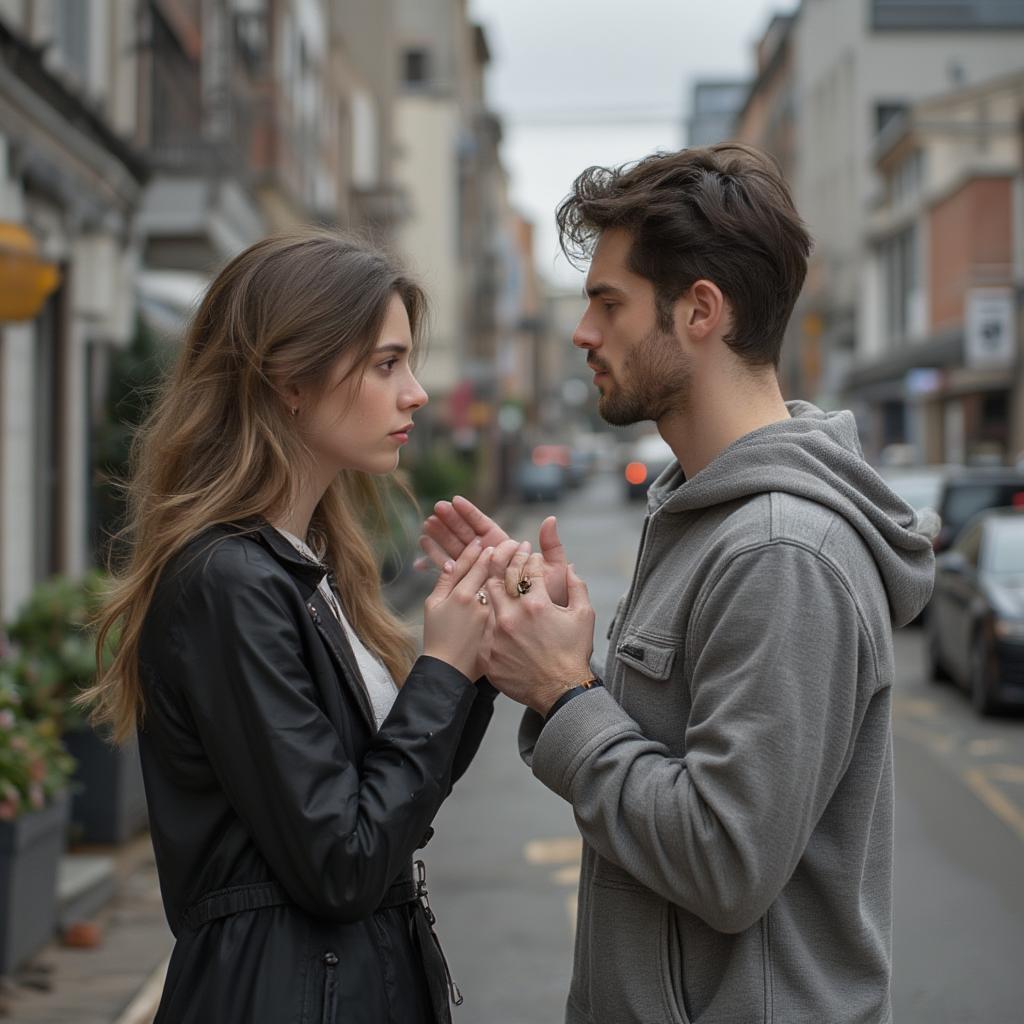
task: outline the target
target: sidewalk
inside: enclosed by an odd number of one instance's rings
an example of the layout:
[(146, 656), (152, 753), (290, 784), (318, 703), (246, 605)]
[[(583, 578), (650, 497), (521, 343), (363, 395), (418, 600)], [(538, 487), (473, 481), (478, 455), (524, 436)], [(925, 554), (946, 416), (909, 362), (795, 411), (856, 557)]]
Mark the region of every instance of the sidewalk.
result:
[(27, 1024), (149, 1024), (159, 999), (163, 967), (174, 940), (165, 921), (149, 835), (145, 834), (113, 851), (118, 890), (110, 903), (91, 920), (101, 928), (102, 942), (94, 949), (67, 948), (56, 941), (34, 958), (30, 970), (15, 976), (0, 996), (4, 1014), (0, 1019)]

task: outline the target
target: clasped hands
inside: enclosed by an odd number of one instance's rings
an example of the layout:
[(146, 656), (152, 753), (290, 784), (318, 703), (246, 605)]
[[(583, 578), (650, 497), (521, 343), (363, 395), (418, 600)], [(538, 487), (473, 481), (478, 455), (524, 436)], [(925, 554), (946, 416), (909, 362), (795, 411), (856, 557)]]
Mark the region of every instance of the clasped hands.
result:
[[(479, 587), (474, 593), (461, 595), (464, 606), (470, 596), (477, 607), (464, 609), (480, 618), (482, 606), (490, 612), (479, 643), (473, 672), (475, 677), (486, 675), (495, 687), (512, 699), (544, 715), (565, 690), (589, 678), (595, 617), (586, 586), (567, 562), (554, 517), (546, 519), (540, 529), (540, 551), (532, 554), (529, 542), (517, 542), (467, 499), (457, 496), (450, 502), (439, 502), (424, 524), (420, 544), (425, 556), (417, 560), (416, 568), (427, 568), (432, 562), (443, 574), (428, 602), (425, 631), (434, 626), (430, 639), (425, 632), (425, 652), (445, 641), (439, 634), (437, 608), (463, 579), (467, 588)], [(448, 630), (461, 628), (451, 615), (446, 623)], [(524, 578), (530, 580), (524, 589), (517, 586)]]

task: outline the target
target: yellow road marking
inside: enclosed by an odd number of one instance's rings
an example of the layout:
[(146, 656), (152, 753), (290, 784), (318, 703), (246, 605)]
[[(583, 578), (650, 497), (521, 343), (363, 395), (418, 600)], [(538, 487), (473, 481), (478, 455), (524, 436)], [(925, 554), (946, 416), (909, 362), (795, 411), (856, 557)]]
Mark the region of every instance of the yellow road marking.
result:
[[(1024, 841), (1024, 813), (996, 787), (988, 777), (984, 768), (972, 768), (963, 774), (968, 785), (990, 810), (1000, 818)], [(1011, 769), (1015, 766), (1000, 766)]]
[(898, 720), (893, 723), (894, 734), (901, 736), (915, 741), (927, 747), (937, 754), (941, 755), (950, 753), (955, 749), (957, 741), (955, 735), (939, 733), (925, 726), (916, 723), (903, 720)]
[(918, 718), (935, 718), (939, 712), (939, 707), (936, 701), (925, 698), (918, 698), (900, 697), (893, 700), (893, 712), (900, 714), (906, 714)]
[(984, 757), (999, 753), (1005, 748), (1005, 741), (997, 738), (989, 739), (976, 739), (967, 744), (967, 749), (970, 754), (977, 757)]
[(984, 769), (988, 776), (1005, 782), (1016, 783), (1024, 783), (1024, 766), (1008, 764), (993, 764), (985, 766)]
[(531, 840), (524, 846), (524, 856), (528, 863), (540, 865), (551, 864), (578, 863), (582, 855), (582, 845), (580, 837), (558, 837), (560, 838)]
[(578, 883), (580, 874), (580, 864), (565, 866), (553, 872), (550, 876), (551, 880), (557, 884), (562, 885), (575, 885)]

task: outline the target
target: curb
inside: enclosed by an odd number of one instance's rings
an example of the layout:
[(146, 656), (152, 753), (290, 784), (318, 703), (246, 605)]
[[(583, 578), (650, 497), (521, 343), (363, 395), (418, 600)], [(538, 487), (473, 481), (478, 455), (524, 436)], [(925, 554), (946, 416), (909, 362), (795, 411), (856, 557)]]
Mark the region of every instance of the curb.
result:
[(151, 1024), (158, 1008), (169, 963), (169, 956), (153, 970), (126, 1009), (115, 1019), (114, 1024)]

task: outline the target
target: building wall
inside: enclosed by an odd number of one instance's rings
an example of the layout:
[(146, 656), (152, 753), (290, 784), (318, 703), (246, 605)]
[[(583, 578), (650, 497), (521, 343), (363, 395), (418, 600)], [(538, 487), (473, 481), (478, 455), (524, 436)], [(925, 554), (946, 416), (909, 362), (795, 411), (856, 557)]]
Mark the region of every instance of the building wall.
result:
[(794, 29), (796, 98), (800, 113), (797, 132), (796, 202), (818, 244), (818, 262), (823, 264), (822, 282), (830, 302), (852, 308), (857, 296), (864, 210), (881, 185), (871, 162), (877, 105), (915, 101), (948, 89), (960, 82), (972, 84), (1020, 67), (1024, 31), (923, 31), (871, 32), (868, 0), (804, 0)]
[(458, 266), (458, 240), (459, 218), (455, 158), (459, 116), (455, 103), (449, 99), (427, 95), (400, 96), (395, 107), (395, 128), (398, 153), (394, 179), (409, 197), (410, 215), (398, 228), (397, 245), (427, 290), (431, 312), (429, 356), (421, 366), (420, 379), (427, 391), (447, 391), (460, 375), (462, 305)]
[[(89, 346), (123, 346), (132, 334), (135, 272), (139, 257), (133, 219), (141, 191), (137, 161), (111, 132), (116, 108), (122, 129), (131, 130), (133, 110), (113, 103), (115, 87), (131, 64), (113, 43), (125, 28), (125, 5), (97, 0), (88, 6), (89, 19), (70, 59), (52, 45), (42, 62), (27, 48), (48, 38), (67, 39), (68, 23), (59, 23), (53, 2), (24, 7), (6, 2), (0, 9), (4, 25), (23, 45), (17, 61), (0, 69), (0, 218), (24, 227), (38, 241), (41, 257), (60, 266), (61, 285), (38, 316), (28, 322), (0, 324), (0, 619), (13, 616), (36, 584), (52, 572), (80, 575), (93, 561), (89, 521), (92, 478), (89, 452), (90, 382), (87, 370)], [(99, 124), (79, 105), (83, 99), (102, 120)]]
[(929, 279), (929, 327), (935, 331), (964, 323), (966, 290), (973, 287), (1009, 283), (1013, 261), (1012, 178), (983, 179), (972, 180), (931, 210), (928, 257)]

